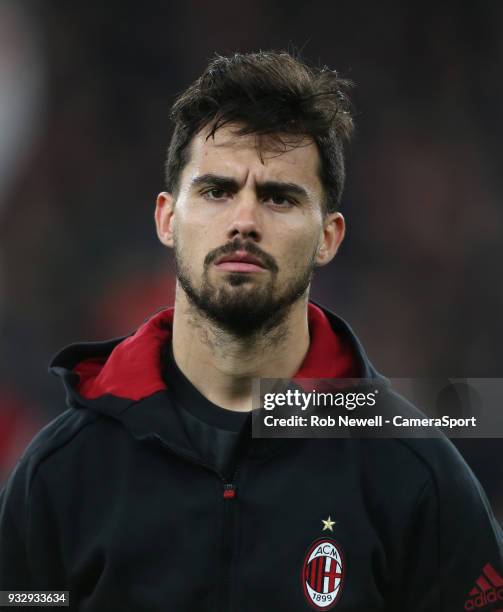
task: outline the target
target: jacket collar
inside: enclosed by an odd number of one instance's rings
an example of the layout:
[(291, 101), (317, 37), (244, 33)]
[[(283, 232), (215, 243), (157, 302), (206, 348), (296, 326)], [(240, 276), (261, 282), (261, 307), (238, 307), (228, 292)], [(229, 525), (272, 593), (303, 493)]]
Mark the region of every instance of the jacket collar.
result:
[[(177, 411), (166, 409), (171, 403), (171, 397), (161, 375), (160, 355), (162, 346), (171, 339), (174, 308), (168, 308), (155, 313), (130, 335), (103, 342), (71, 344), (56, 355), (50, 364), (49, 371), (62, 379), (67, 395), (67, 404), (73, 407), (85, 408), (120, 420), (139, 439), (160, 437), (164, 440), (169, 437), (170, 445), (183, 450), (191, 449), (177, 415)], [(344, 320), (311, 301), (308, 306), (308, 318), (310, 337), (310, 348), (294, 379), (317, 378), (377, 378), (385, 380), (372, 366), (355, 334)]]

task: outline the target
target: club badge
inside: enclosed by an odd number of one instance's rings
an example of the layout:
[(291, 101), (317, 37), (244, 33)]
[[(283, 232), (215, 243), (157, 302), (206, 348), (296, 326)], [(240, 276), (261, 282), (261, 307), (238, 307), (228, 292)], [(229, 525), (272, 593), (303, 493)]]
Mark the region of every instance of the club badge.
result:
[(341, 595), (344, 581), (345, 565), (343, 554), (341, 548), (333, 539), (321, 538), (312, 543), (306, 554), (303, 565), (301, 578), (305, 597), (310, 606), (316, 610), (327, 610), (335, 606)]

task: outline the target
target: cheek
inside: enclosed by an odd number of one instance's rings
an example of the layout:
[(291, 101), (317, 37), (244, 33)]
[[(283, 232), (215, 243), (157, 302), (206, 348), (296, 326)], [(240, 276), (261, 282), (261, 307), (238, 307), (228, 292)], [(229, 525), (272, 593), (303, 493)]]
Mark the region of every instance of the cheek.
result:
[(183, 257), (187, 265), (194, 267), (198, 262), (203, 260), (209, 250), (208, 245), (208, 225), (193, 220), (189, 223), (181, 212), (175, 219), (175, 238), (177, 242), (177, 248), (179, 252)]
[(305, 230), (304, 232), (297, 232), (290, 235), (285, 239), (279, 262), (280, 268), (284, 266), (287, 271), (289, 270), (293, 276), (299, 268), (304, 268), (309, 261), (310, 263), (318, 245), (318, 238), (317, 234), (311, 233), (306, 234)]
[(207, 226), (203, 220), (199, 219), (197, 215), (191, 214), (186, 205), (180, 205), (178, 209), (175, 212), (175, 218), (174, 220), (179, 236), (184, 240), (191, 236), (199, 238), (199, 236), (203, 235), (205, 226)]

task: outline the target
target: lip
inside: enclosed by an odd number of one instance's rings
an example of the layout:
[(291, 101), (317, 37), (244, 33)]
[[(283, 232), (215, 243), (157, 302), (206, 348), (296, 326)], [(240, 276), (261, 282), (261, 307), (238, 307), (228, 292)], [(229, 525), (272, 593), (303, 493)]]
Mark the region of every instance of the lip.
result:
[(264, 272), (266, 269), (260, 260), (256, 257), (245, 251), (238, 251), (218, 258), (214, 265), (221, 270), (236, 272)]

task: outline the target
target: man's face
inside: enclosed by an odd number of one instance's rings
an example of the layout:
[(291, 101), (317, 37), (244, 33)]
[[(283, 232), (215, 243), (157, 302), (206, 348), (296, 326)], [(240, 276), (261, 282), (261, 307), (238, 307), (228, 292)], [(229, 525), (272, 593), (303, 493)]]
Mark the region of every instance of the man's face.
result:
[(176, 203), (169, 194), (160, 195), (157, 202), (164, 197), (165, 213), (155, 211), (159, 234), (160, 225), (165, 231), (163, 242), (174, 247), (178, 281), (188, 298), (197, 309), (220, 327), (238, 336), (248, 336), (277, 324), (286, 314), (290, 306), (306, 295), (324, 236), (324, 217), (322, 212), (323, 190), (318, 174), (319, 155), (316, 145), (307, 139), (301, 145), (283, 152), (274, 141), (253, 135), (239, 136), (235, 134), (236, 126), (229, 125), (218, 130), (213, 138), (206, 139), (207, 127), (195, 136), (190, 146), (190, 160), (181, 173)]

